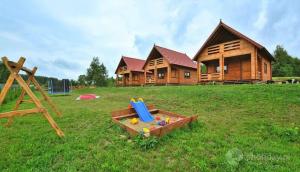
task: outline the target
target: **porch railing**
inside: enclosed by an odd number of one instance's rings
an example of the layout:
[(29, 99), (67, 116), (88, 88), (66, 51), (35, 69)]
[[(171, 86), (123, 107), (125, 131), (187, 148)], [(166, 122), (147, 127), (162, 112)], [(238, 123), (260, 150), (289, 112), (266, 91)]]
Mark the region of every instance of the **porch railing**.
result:
[(157, 58), (159, 59), (154, 59), (149, 61), (149, 66), (153, 66), (163, 64), (164, 60), (163, 62), (163, 58)]
[(146, 79), (146, 83), (154, 83), (154, 79), (152, 78), (148, 78), (150, 79)]
[(241, 48), (241, 40), (235, 40), (233, 41), (227, 42), (220, 44), (209, 46), (207, 49), (207, 53), (208, 55), (215, 54), (228, 51), (239, 49)]
[(215, 80), (219, 80), (220, 78), (220, 73), (212, 73), (208, 74), (201, 74), (201, 80), (206, 81)]

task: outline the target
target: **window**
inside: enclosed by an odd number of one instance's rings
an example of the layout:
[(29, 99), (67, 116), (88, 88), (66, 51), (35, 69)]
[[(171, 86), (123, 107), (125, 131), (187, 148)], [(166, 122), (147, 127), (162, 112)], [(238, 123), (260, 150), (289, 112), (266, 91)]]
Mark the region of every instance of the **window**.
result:
[(264, 63), (264, 73), (267, 74), (267, 65), (268, 64)]
[(159, 72), (158, 75), (158, 79), (164, 79), (165, 73), (163, 72)]
[(215, 72), (219, 73), (220, 71), (220, 67), (218, 66), (217, 65)]
[[(228, 71), (228, 65), (224, 65), (224, 73), (227, 73)], [(220, 66), (216, 66), (216, 68), (215, 72), (219, 73), (220, 71)]]
[(184, 78), (189, 79), (190, 77), (190, 72), (189, 71), (185, 71), (184, 74)]
[(224, 73), (228, 73), (228, 65), (226, 65), (228, 64), (224, 65)]

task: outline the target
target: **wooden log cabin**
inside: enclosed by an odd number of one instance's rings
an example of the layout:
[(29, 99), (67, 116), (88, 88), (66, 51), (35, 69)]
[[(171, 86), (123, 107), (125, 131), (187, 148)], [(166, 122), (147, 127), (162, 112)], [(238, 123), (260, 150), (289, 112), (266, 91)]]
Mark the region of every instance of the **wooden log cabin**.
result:
[(271, 63), (274, 59), (272, 55), (268, 51), (265, 47), (237, 31), (220, 21), (219, 25), (215, 29), (194, 57), (194, 60), (197, 61), (197, 66), (198, 82), (208, 82), (212, 81), (229, 82), (246, 82), (267, 81), (272, 79), (272, 68)]
[(145, 84), (165, 85), (170, 84), (197, 84), (197, 66), (195, 62), (184, 53), (179, 52), (158, 46), (155, 44), (147, 58), (143, 68), (144, 72)]
[(144, 83), (144, 73), (143, 69), (142, 69), (145, 62), (145, 60), (143, 60), (135, 58), (122, 56), (119, 63), (117, 68), (115, 72), (116, 76), (116, 86), (134, 86), (143, 85)]

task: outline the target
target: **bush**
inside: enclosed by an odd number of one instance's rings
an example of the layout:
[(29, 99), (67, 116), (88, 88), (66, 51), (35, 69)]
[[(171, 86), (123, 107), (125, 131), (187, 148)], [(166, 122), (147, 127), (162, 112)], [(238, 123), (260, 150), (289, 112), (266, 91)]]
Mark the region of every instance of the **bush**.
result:
[(156, 137), (152, 137), (146, 138), (141, 134), (139, 135), (136, 137), (135, 137), (134, 141), (142, 150), (146, 150), (151, 149), (156, 147), (158, 143), (158, 139)]

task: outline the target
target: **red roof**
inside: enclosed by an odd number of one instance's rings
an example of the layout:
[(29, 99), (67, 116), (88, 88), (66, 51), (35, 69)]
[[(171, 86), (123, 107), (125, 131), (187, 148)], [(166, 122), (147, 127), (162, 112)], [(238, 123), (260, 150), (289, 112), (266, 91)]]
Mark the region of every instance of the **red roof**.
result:
[(115, 72), (116, 73), (118, 68), (120, 67), (122, 60), (126, 65), (128, 70), (130, 71), (134, 71), (143, 72), (143, 68), (145, 61), (146, 60), (143, 60), (135, 58), (123, 56), (122, 57), (117, 68)]
[(169, 63), (170, 64), (181, 66), (192, 68), (198, 69), (197, 68), (197, 64), (189, 57), (184, 53), (183, 53), (169, 49), (155, 45), (154, 45), (153, 49), (156, 49)]
[(218, 26), (217, 26), (213, 32), (205, 42), (196, 54), (193, 59), (193, 60), (197, 60), (197, 56), (202, 52), (207, 45), (211, 39), (213, 39), (215, 34), (218, 30), (222, 28), (225, 29), (236, 36), (242, 39), (244, 39), (252, 44), (257, 48), (267, 55), (270, 59), (274, 60), (273, 56), (271, 55), (265, 47), (253, 40), (241, 33), (227, 25), (221, 21), (220, 22)]

